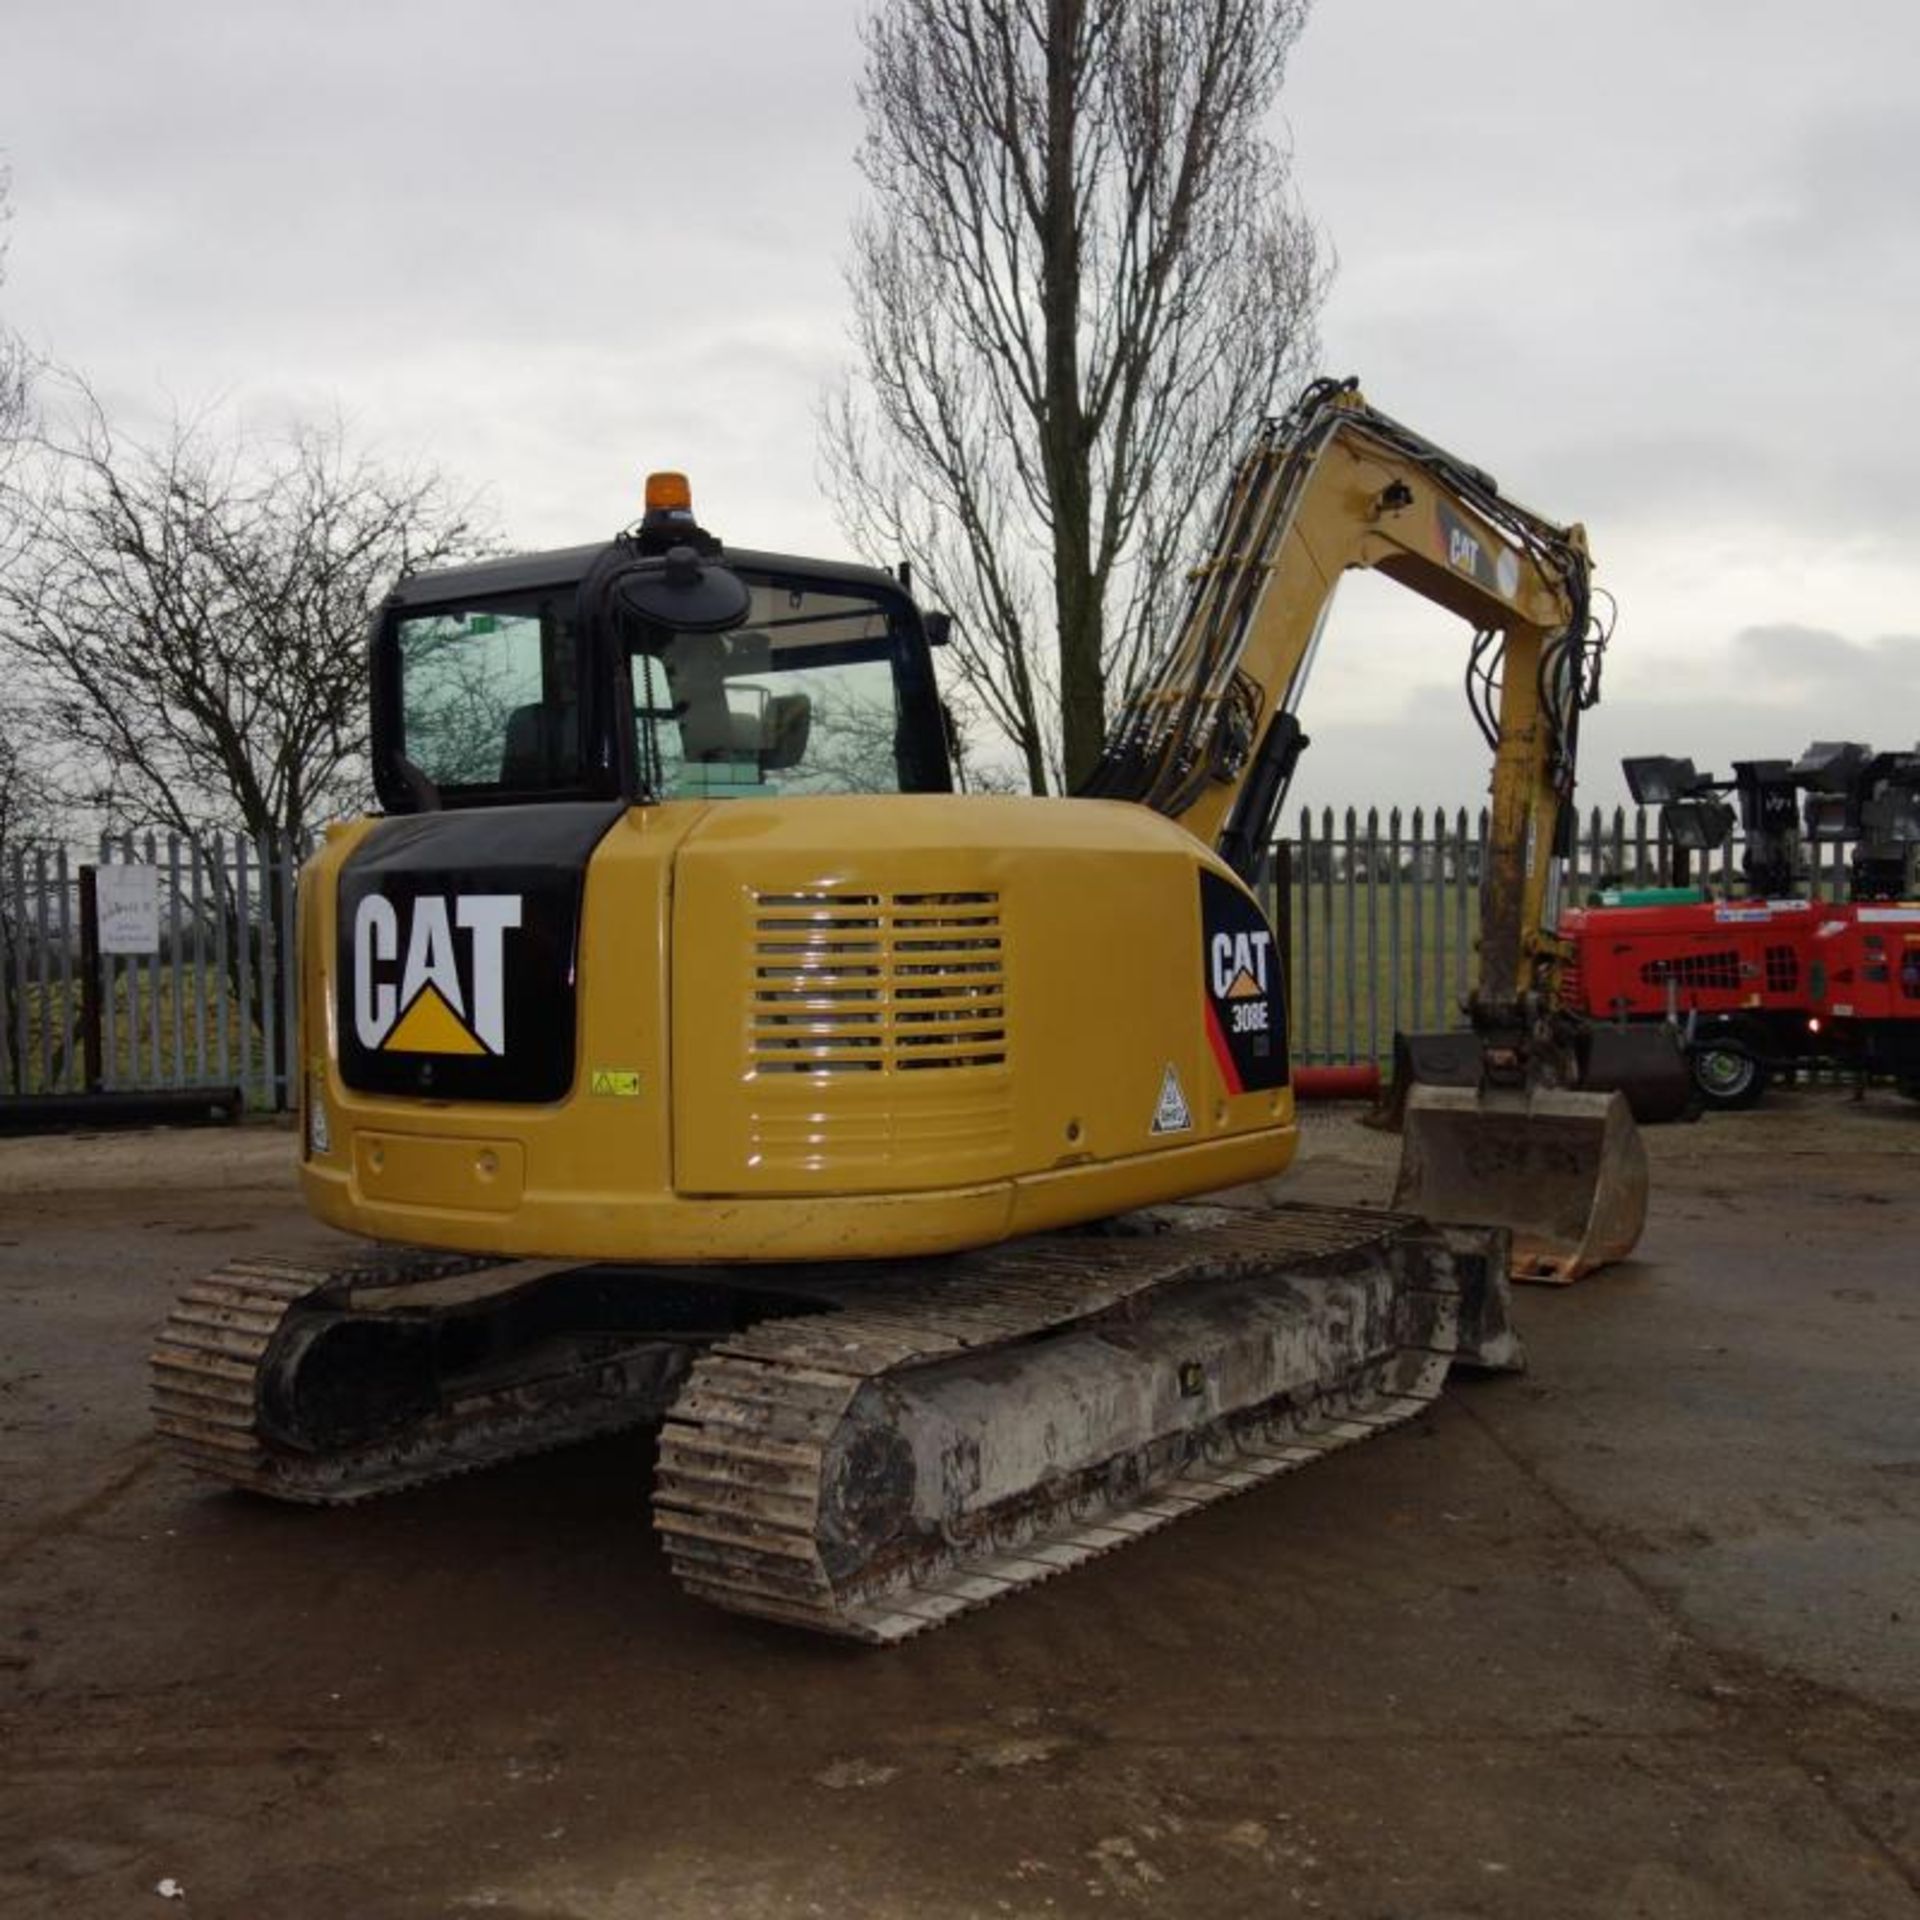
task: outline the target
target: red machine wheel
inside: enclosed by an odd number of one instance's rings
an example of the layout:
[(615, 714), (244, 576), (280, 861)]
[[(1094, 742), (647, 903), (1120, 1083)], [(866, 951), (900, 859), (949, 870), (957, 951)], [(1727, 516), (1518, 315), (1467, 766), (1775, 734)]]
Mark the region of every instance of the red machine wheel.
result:
[(1764, 1064), (1736, 1040), (1714, 1037), (1696, 1044), (1689, 1057), (1693, 1080), (1707, 1106), (1727, 1110), (1747, 1108), (1757, 1103), (1764, 1093), (1770, 1076)]

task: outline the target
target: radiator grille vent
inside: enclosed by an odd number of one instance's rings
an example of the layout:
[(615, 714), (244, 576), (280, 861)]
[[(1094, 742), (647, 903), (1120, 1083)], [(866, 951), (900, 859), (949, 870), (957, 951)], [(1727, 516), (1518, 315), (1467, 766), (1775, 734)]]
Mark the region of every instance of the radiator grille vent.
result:
[(903, 1073), (1004, 1066), (1007, 1060), (1005, 959), (997, 893), (882, 894), (825, 891), (755, 895), (750, 1057), (758, 1074)]
[(1561, 967), (1557, 987), (1557, 1003), (1560, 1007), (1577, 1010), (1584, 1008), (1586, 1001), (1586, 983), (1578, 943), (1570, 943)]
[(1729, 950), (1650, 961), (1642, 967), (1642, 979), (1648, 985), (1663, 985), (1670, 980), (1685, 988), (1737, 990), (1741, 984), (1740, 956), (1737, 951)]

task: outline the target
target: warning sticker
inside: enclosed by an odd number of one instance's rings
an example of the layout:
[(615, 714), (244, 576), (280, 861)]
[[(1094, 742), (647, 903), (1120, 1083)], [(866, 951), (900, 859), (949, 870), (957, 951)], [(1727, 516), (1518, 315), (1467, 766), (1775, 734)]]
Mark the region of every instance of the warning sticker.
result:
[(1193, 1130), (1192, 1115), (1173, 1064), (1167, 1063), (1158, 1103), (1150, 1130), (1155, 1136)]
[(639, 1071), (601, 1068), (592, 1070), (590, 1076), (590, 1091), (593, 1096), (626, 1098), (638, 1097), (641, 1092), (641, 1076)]

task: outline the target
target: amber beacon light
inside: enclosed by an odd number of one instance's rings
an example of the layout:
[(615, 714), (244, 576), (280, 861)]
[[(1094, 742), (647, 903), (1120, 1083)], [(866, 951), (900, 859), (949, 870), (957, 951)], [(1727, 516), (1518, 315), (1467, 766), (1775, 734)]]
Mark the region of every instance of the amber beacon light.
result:
[(692, 517), (690, 484), (685, 473), (674, 471), (649, 473), (646, 480), (644, 502), (646, 513), (650, 516), (657, 514)]

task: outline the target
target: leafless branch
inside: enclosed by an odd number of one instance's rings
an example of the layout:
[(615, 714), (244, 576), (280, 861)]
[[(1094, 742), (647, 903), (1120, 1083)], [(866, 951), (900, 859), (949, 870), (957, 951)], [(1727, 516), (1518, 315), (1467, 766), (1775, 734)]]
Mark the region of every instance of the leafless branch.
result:
[(211, 417), (180, 419), (152, 445), (121, 436), (87, 386), (68, 376), (63, 424), (40, 433), (6, 489), (20, 533), (21, 553), (0, 580), (0, 629), (65, 749), (92, 772), (90, 799), (111, 819), (142, 817), (187, 831), (213, 823), (291, 837), (359, 801), (364, 788), (365, 638), (372, 609), (397, 577), (484, 547), (472, 513), (438, 472), (389, 470), (354, 450), (340, 420), (302, 424), (271, 440), (225, 430)]
[(1264, 133), (1310, 0), (882, 0), (865, 25), (863, 170), (873, 202), (856, 225), (848, 274), (854, 370), (821, 404), (822, 470), (850, 534), (880, 560), (909, 559), (919, 583), (957, 616), (953, 664), (968, 705), (1011, 743), (1034, 789), (1079, 779), (1098, 756), (1107, 719), (1178, 596), (1178, 577), (1240, 440), (1308, 371), (1330, 265), (1291, 189), (1287, 158)]

